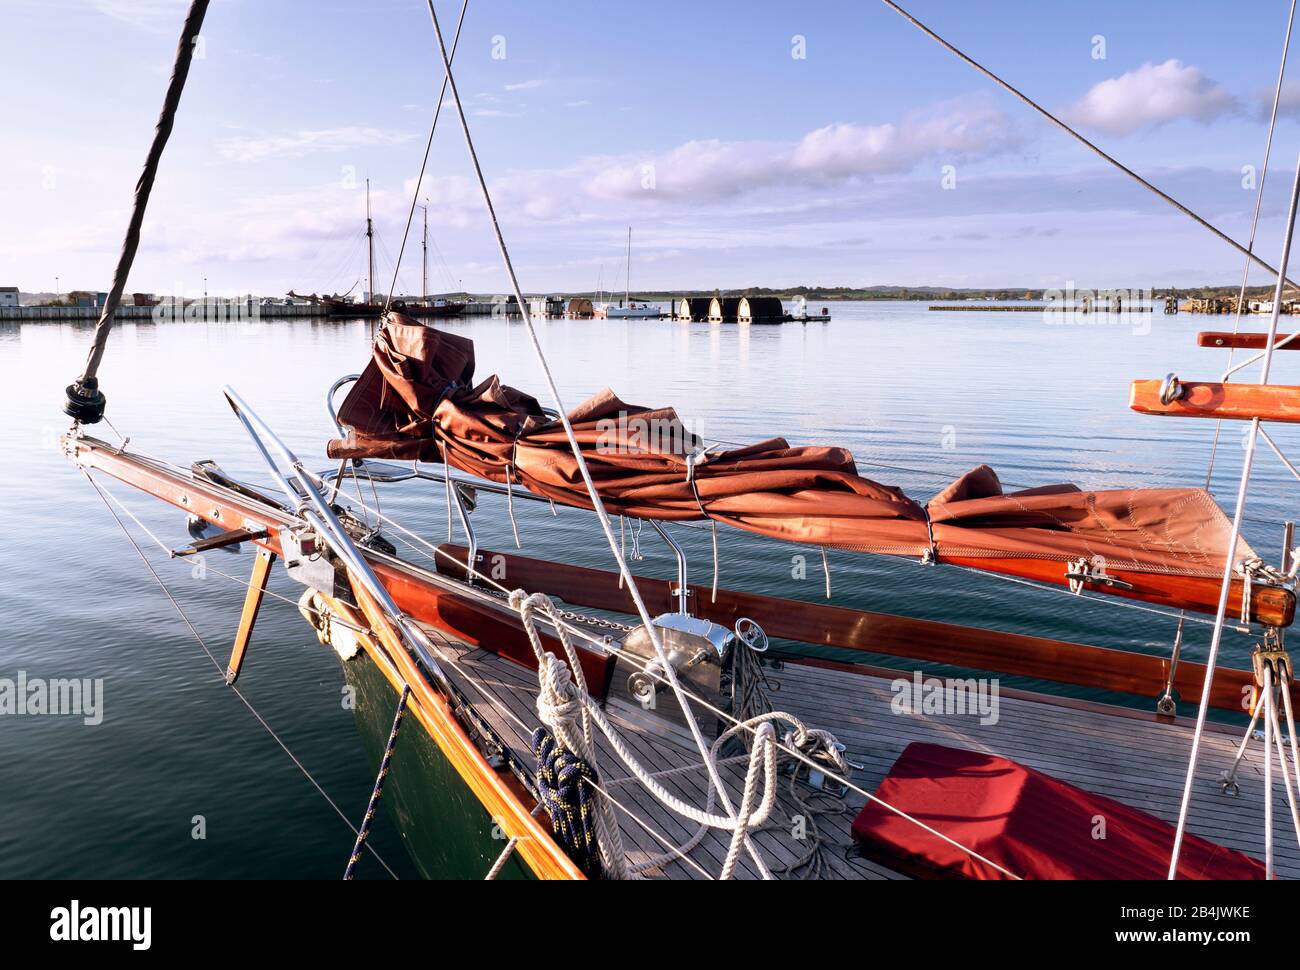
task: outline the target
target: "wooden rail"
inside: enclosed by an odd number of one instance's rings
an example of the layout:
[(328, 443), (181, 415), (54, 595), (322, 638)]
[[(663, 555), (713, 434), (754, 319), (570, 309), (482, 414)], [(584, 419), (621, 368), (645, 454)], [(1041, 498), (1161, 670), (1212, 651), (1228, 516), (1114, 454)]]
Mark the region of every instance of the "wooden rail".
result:
[[(1151, 698), (1161, 694), (1168, 677), (1168, 658), (1062, 641), (722, 589), (714, 603), (709, 587), (691, 586), (691, 609), (694, 614), (730, 626), (742, 615), (756, 620), (770, 636), (816, 645), (1005, 674)], [(629, 614), (635, 612), (630, 596), (613, 572), (481, 550), (484, 560), (504, 569), (505, 585), (548, 593), (574, 605)], [(1253, 674), (1248, 670), (1218, 667), (1209, 703), (1219, 709), (1243, 712), (1252, 698)], [(671, 581), (638, 577), (638, 585), (651, 614), (676, 610)], [(1175, 673), (1174, 688), (1184, 699), (1199, 697), (1206, 669), (1203, 665), (1182, 660)], [(462, 561), (467, 553), (464, 547), (448, 544), (440, 547)], [(450, 565), (439, 568), (454, 576), (461, 571)], [(1300, 686), (1293, 686), (1293, 697), (1300, 703)]]

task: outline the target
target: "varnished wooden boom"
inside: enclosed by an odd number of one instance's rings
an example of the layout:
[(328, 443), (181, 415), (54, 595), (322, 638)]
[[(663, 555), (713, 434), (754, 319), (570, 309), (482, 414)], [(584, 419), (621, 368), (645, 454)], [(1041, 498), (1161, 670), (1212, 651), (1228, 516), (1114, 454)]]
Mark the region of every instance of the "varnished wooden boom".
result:
[[(1216, 331), (1198, 333), (1198, 346), (1205, 347), (1257, 350), (1265, 350), (1268, 345), (1268, 335), (1264, 333), (1236, 333)], [(1274, 346), (1276, 350), (1300, 350), (1300, 338), (1287, 343), (1281, 342), (1289, 340), (1292, 335), (1280, 334), (1275, 337)]]
[(1167, 404), (1161, 400), (1161, 380), (1134, 380), (1131, 385), (1130, 407), (1140, 413), (1165, 416), (1244, 420), (1258, 418), (1265, 422), (1300, 423), (1300, 387), (1295, 386), (1198, 382), (1182, 382), (1179, 398)]

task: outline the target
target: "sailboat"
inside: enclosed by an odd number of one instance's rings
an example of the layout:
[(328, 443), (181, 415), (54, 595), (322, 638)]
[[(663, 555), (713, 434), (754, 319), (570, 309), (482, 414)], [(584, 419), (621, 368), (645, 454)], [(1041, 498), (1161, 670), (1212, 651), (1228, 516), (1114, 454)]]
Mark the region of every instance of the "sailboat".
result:
[(628, 226), (626, 272), (624, 297), (616, 306), (608, 302), (597, 306), (593, 312), (596, 319), (641, 319), (658, 318), (663, 315), (662, 308), (644, 301), (633, 301), (630, 296), (630, 273), (632, 242), (632, 227)]
[[(299, 588), (298, 607), (359, 697), (358, 724), (376, 743), (376, 783), (339, 860), (344, 879), (376, 863), (367, 838), (379, 807), (388, 807), (418, 868), (429, 876), (463, 873), (491, 879), (1242, 878), (1300, 877), (1300, 848), (1277, 834), (1300, 828), (1294, 800), (1300, 775), (1293, 712), (1297, 695), (1282, 634), (1294, 621), (1299, 561), (1288, 526), (1281, 561), (1269, 564), (1243, 541), (1240, 530), (1260, 421), (1295, 421), (1300, 388), (1269, 384), (1268, 367), (1282, 345), (1276, 308), (1267, 332), (1234, 337), (1264, 364), (1258, 384), (1135, 379), (1129, 407), (1156, 416), (1250, 421), (1238, 500), (1230, 518), (1203, 488), (1080, 489), (1066, 482), (1008, 492), (992, 469), (981, 464), (926, 501), (862, 475), (847, 449), (771, 439), (743, 447), (695, 436), (667, 406), (631, 406), (608, 390), (570, 409), (552, 378), (498, 222), (491, 221), (527, 336), (542, 365), (542, 398), (476, 372), (474, 342), (390, 310), (359, 370), (321, 387), (336, 433), (324, 446), (334, 465), (314, 471), (237, 389), (223, 393), (273, 486), (238, 480), (209, 458), (181, 466), (90, 435), (108, 405), (96, 377), (207, 3), (196, 0), (183, 31), (172, 84), (146, 165), (117, 275), (82, 374), (68, 389), (65, 453), (137, 546), (154, 544), (166, 563), (236, 545), (255, 550), (225, 679), (234, 687), (242, 672), (273, 568)], [(1177, 631), (1163, 656), (920, 619), (925, 602), (894, 615), (721, 585), (716, 551), (711, 582), (693, 582), (679, 529), (740, 530), (820, 557), (831, 599), (830, 551), (913, 561), (919, 569), (977, 574), (1025, 590), (1165, 614)], [(481, 547), (474, 521), (492, 513), (514, 524), (520, 501), (585, 516), (610, 549), (611, 569)], [(401, 491), (447, 512), (445, 541), (404, 526), (377, 493)], [(111, 481), (175, 507), (179, 539), (146, 529)], [(644, 538), (667, 549), (677, 567), (670, 582), (634, 574), (626, 545)], [(445, 88), (472, 156), (475, 148), (441, 26), (431, 4)], [(1217, 663), (1225, 636), (1257, 641), (1252, 670)], [(1212, 631), (1205, 663), (1182, 658), (1183, 629), (1202, 622)], [(1281, 305), (1300, 190), (1298, 172), (1276, 285)], [(986, 709), (988, 674), (1023, 678)], [(376, 501), (347, 497), (344, 479), (373, 484)], [(1066, 687), (1129, 700), (1130, 706), (1071, 698)], [(985, 673), (947, 681), (927, 673), (937, 666)], [(1247, 711), (1246, 733), (1208, 715)], [(185, 612), (159, 567), (149, 567), (178, 614)], [(476, 164), (478, 186), (491, 213), (490, 185)]]
[(428, 251), (429, 247), (428, 226), (428, 204), (421, 206), (423, 213), (422, 261), (422, 290), (420, 300), (413, 302), (408, 301), (396, 307), (413, 317), (426, 318), (444, 318), (462, 315), (466, 305), (464, 302), (430, 297), (428, 274)]
[(387, 308), (384, 304), (375, 300), (375, 250), (374, 241), (375, 235), (371, 207), (370, 180), (366, 178), (366, 209), (365, 232), (367, 243), (367, 274), (365, 280), (366, 288), (359, 299), (352, 298), (351, 294), (320, 296), (315, 294), (305, 295), (289, 290), (289, 297), (297, 299), (308, 299), (324, 307), (329, 317), (344, 318), (373, 318), (381, 316)]

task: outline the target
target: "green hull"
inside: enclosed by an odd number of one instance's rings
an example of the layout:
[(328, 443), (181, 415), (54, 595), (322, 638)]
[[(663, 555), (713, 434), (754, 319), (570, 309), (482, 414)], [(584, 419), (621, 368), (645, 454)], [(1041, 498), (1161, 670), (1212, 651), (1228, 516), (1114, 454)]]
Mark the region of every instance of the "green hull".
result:
[[(386, 816), (396, 825), (409, 854), (422, 876), (429, 879), (483, 879), (507, 844), (494, 821), (418, 721), (410, 716), (404, 719), (382, 800)], [(377, 773), (396, 709), (397, 695), (374, 663), (363, 652), (342, 664), (346, 681), (355, 691), (355, 714), (363, 745)], [(530, 879), (535, 877), (516, 852), (506, 863), (497, 879)]]

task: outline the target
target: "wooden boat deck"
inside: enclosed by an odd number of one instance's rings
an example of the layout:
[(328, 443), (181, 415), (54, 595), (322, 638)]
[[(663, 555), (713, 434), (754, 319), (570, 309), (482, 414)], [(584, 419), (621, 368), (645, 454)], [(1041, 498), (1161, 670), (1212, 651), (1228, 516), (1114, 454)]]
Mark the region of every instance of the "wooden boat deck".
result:
[[(773, 674), (772, 706), (799, 716), (810, 726), (830, 730), (847, 746), (849, 759), (864, 766), (852, 779), (865, 790), (874, 791), (904, 748), (915, 740), (999, 754), (1172, 822), (1176, 820), (1192, 727), (1189, 719), (1174, 724), (1002, 694), (997, 724), (981, 725), (975, 715), (902, 715), (891, 712), (891, 681), (882, 677), (789, 662)], [(1241, 733), (1216, 730), (1206, 732), (1188, 831), (1263, 859), (1262, 743), (1253, 741), (1239, 772), (1240, 796), (1221, 795), (1217, 778), (1231, 763)], [(528, 764), (531, 759), (529, 737), (514, 719), (535, 727), (536, 674), (505, 658), (461, 644), (453, 645), (460, 671), (449, 670), (482, 715)], [(667, 787), (695, 805), (703, 806), (707, 778), (692, 740), (685, 732), (625, 702), (612, 699), (606, 712), (649, 771), (678, 772), (661, 779)], [(695, 827), (666, 809), (633, 779), (601, 736), (601, 765), (606, 790), (624, 807), (615, 809), (633, 863), (667, 851), (631, 814), (646, 821), (675, 846), (687, 841)], [(851, 792), (843, 815), (818, 817), (823, 842), (824, 878), (889, 879), (903, 876), (851, 853), (850, 824), (865, 800)], [(774, 871), (797, 860), (806, 844), (794, 839), (785, 820), (793, 807), (784, 777), (778, 823), (754, 837)], [(1283, 786), (1276, 785), (1274, 796), (1274, 861), (1279, 878), (1300, 878), (1300, 860)], [(716, 877), (726, 852), (727, 836), (714, 830), (690, 854), (702, 870)], [(698, 868), (678, 860), (646, 875), (670, 878), (706, 878)], [(742, 760), (723, 766), (739, 787), (745, 766)], [(751, 861), (742, 854), (742, 876), (757, 876)]]

